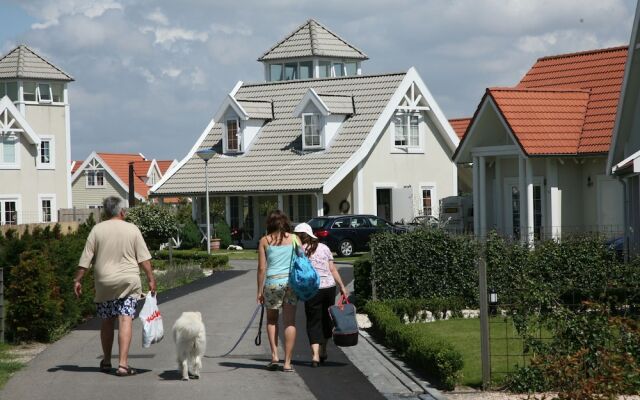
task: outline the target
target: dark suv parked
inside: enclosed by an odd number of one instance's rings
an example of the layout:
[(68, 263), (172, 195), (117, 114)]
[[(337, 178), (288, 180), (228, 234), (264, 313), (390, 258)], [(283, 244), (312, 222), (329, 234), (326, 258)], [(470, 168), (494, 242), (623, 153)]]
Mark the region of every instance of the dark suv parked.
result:
[(383, 219), (373, 215), (341, 215), (337, 216), (317, 217), (312, 219), (308, 222), (315, 234), (321, 242), (326, 244), (331, 250), (336, 252), (340, 256), (350, 256), (356, 251), (363, 251), (368, 250), (370, 236), (375, 233), (386, 232), (403, 233), (407, 231), (406, 228), (396, 227)]

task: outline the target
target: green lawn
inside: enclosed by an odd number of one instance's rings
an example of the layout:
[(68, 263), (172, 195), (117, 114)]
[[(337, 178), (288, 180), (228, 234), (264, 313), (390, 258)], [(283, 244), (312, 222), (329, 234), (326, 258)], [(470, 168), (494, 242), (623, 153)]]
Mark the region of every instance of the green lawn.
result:
[[(213, 254), (222, 255), (227, 255), (230, 260), (258, 260), (258, 254), (256, 249), (245, 249), (238, 251), (232, 251), (222, 250), (213, 252)], [(350, 257), (338, 257), (334, 254), (335, 262), (345, 262), (352, 263), (358, 259), (362, 256), (368, 253), (357, 253)]]
[[(426, 334), (441, 337), (453, 345), (463, 356), (464, 364), (461, 383), (468, 386), (479, 387), (482, 382), (481, 378), (482, 374), (480, 344), (480, 319), (455, 319), (421, 324)], [(522, 340), (519, 339), (511, 321), (498, 317), (490, 319), (490, 339), (492, 379), (496, 384), (503, 380), (507, 371), (512, 372), (517, 365), (523, 365), (526, 359), (515, 354), (522, 354)]]
[(6, 344), (0, 344), (0, 389), (5, 385), (11, 375), (23, 367), (24, 365), (21, 363), (14, 361), (12, 356), (6, 352), (12, 348)]

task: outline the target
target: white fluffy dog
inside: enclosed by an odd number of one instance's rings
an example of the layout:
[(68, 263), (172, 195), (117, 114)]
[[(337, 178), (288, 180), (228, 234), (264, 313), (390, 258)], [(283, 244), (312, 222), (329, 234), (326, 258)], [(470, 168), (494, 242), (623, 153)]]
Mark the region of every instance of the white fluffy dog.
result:
[[(205, 329), (200, 312), (183, 312), (173, 326), (173, 335), (176, 346), (177, 354), (178, 368), (182, 375), (182, 380), (189, 380), (190, 376), (195, 379), (199, 378), (201, 367), (202, 369), (202, 361), (206, 348), (206, 334)], [(189, 367), (194, 368), (189, 371)]]

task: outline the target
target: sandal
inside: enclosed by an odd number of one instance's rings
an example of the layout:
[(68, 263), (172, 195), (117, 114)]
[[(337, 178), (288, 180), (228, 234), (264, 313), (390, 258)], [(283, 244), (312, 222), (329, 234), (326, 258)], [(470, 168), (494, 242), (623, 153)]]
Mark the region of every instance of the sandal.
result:
[(102, 361), (101, 359), (99, 366), (100, 372), (108, 373), (110, 372), (112, 368), (112, 364), (110, 362), (103, 359)]
[(271, 361), (271, 362), (267, 364), (266, 369), (270, 371), (275, 371), (277, 370), (279, 366), (278, 363), (280, 362), (276, 361)]
[(287, 372), (289, 373), (294, 372), (294, 371), (293, 367), (289, 367), (291, 368), (283, 368), (283, 372)]
[[(132, 367), (119, 365), (117, 371), (116, 369), (115, 375), (120, 377), (127, 376), (136, 375), (137, 371), (133, 368)], [(126, 372), (121, 372), (123, 370)]]

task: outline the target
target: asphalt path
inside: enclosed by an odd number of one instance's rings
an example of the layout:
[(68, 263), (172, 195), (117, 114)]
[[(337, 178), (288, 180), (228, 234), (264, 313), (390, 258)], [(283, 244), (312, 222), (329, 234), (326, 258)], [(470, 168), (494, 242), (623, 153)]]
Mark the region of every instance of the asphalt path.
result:
[[(0, 394), (0, 400), (26, 400), (145, 399), (164, 400), (185, 399), (360, 399), (375, 400), (384, 398), (358, 369), (352, 365), (342, 351), (331, 344), (328, 349), (329, 361), (319, 368), (310, 368), (310, 351), (304, 328), (305, 322), (303, 305), (299, 304), (297, 318), (298, 333), (294, 355), (295, 373), (266, 371), (265, 366), (270, 359), (268, 342), (263, 328), (262, 344), (257, 347), (254, 343), (258, 322), (257, 317), (246, 336), (230, 356), (224, 358), (216, 357), (228, 351), (236, 341), (255, 310), (255, 262), (232, 262), (235, 270), (220, 272), (187, 285), (160, 294), (158, 300), (164, 323), (165, 339), (147, 349), (141, 347), (141, 324), (139, 320), (134, 321), (134, 333), (130, 354), (130, 365), (138, 370), (137, 376), (120, 377), (99, 372), (101, 353), (99, 337), (99, 321), (93, 319), (82, 325), (43, 351), (11, 379)], [(180, 381), (171, 334), (171, 327), (182, 311), (201, 311), (207, 330), (207, 356), (204, 360), (201, 380)], [(339, 266), (345, 281), (351, 280), (350, 266)], [(112, 362), (117, 366), (117, 341)]]

